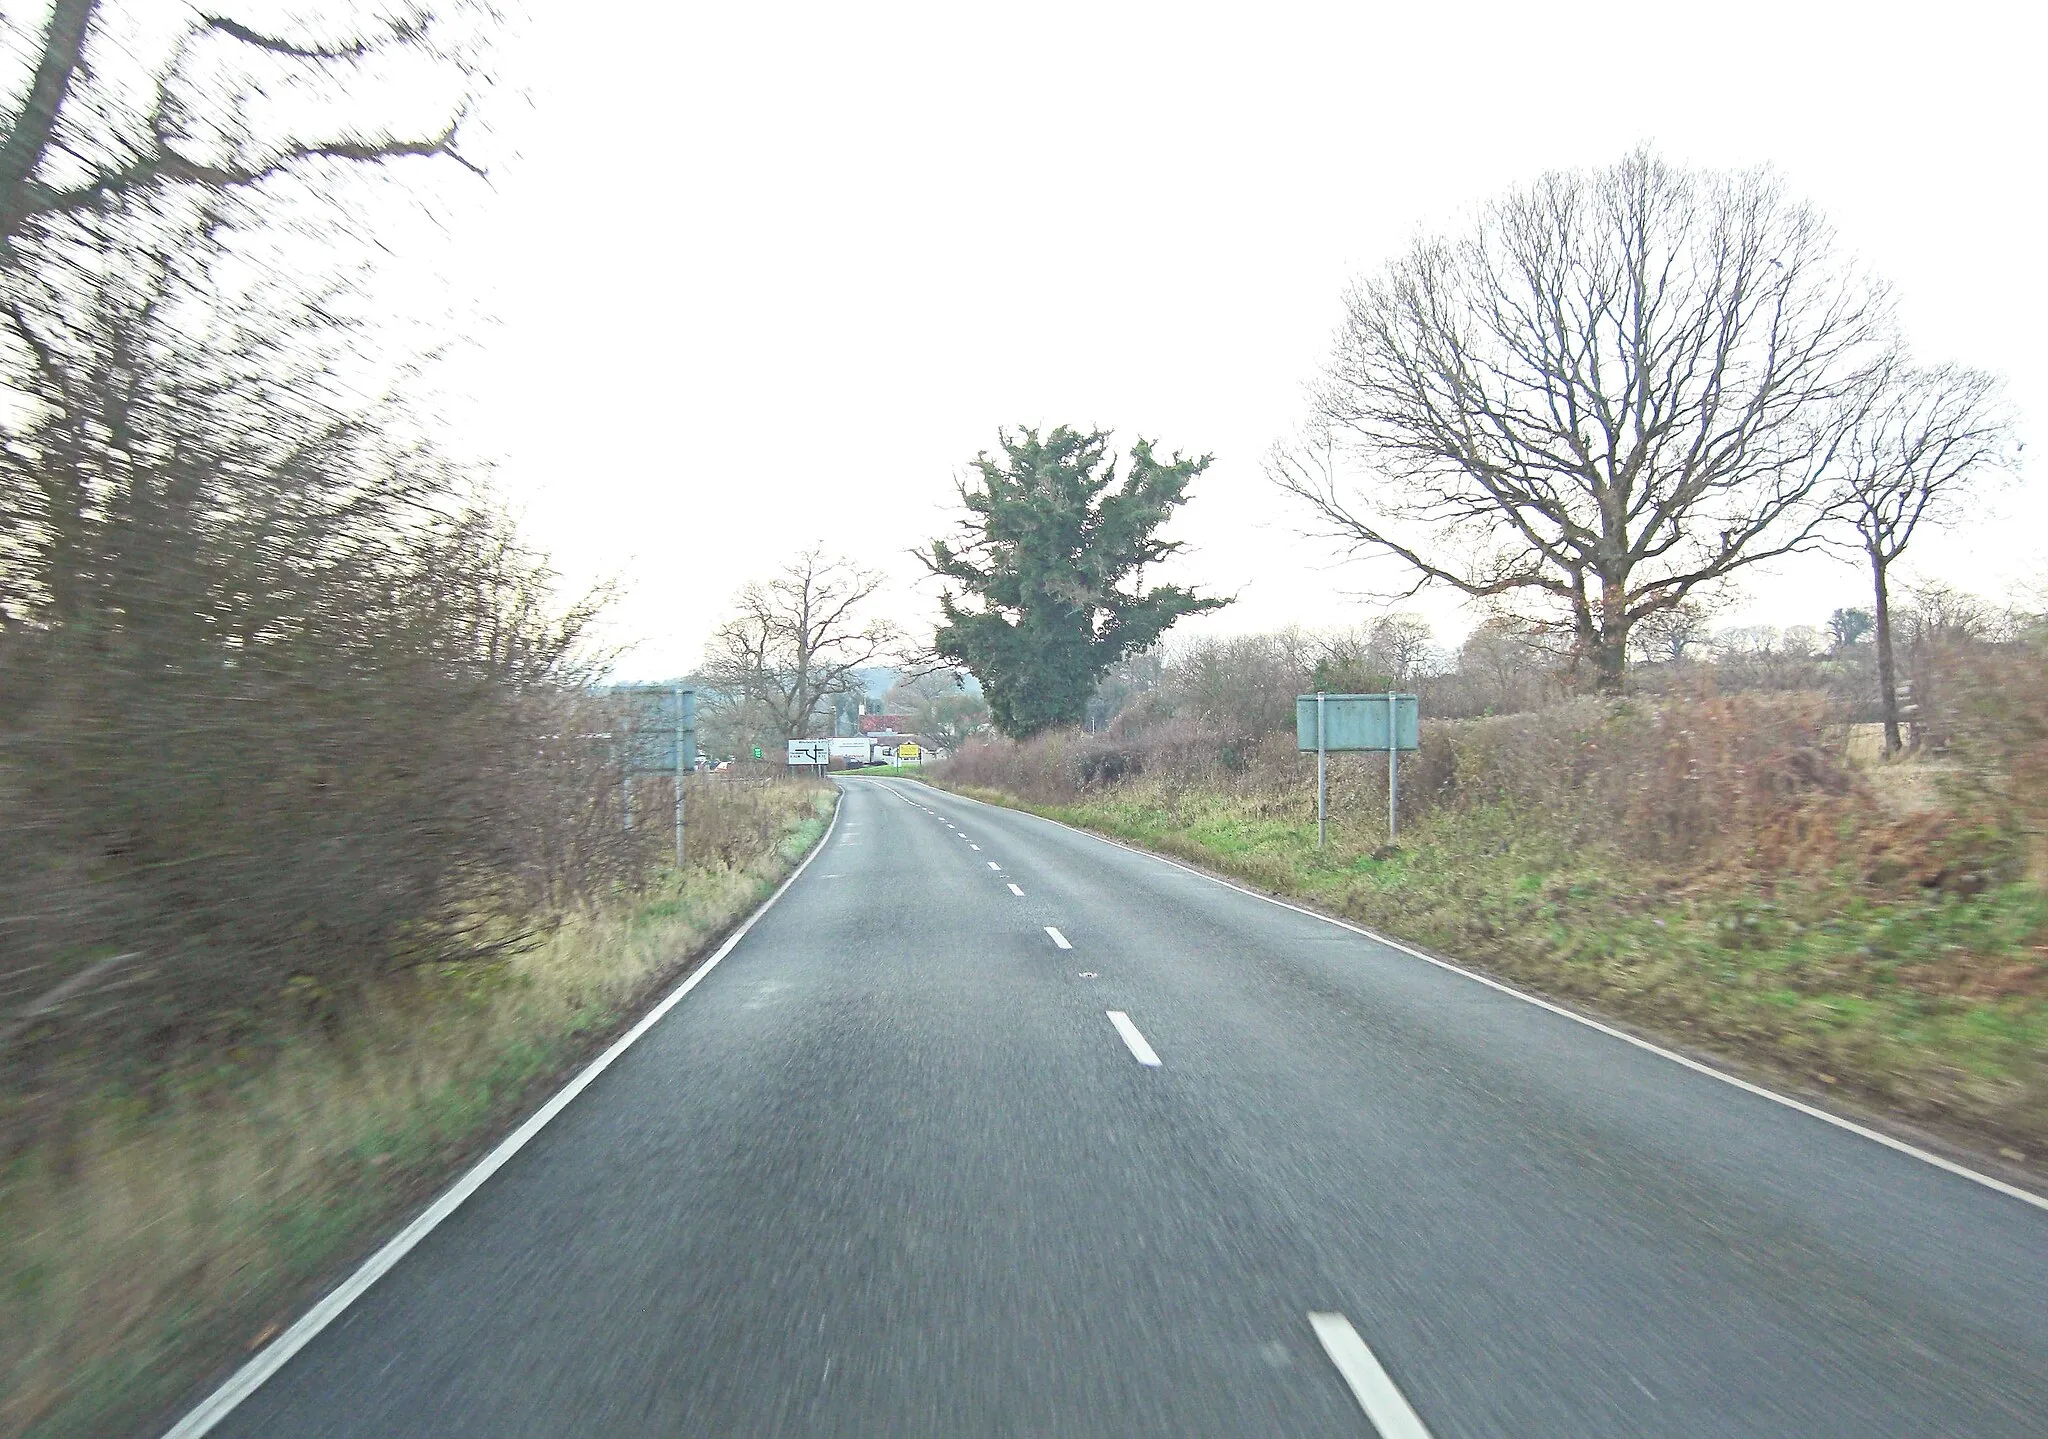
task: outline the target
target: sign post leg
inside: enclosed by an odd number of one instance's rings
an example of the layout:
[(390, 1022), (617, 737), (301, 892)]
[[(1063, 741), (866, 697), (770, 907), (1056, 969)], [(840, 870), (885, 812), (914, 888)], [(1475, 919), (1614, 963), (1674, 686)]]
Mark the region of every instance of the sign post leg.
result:
[(1398, 790), (1398, 737), (1396, 724), (1398, 704), (1396, 695), (1390, 692), (1387, 697), (1388, 703), (1389, 805), (1389, 845), (1393, 846), (1397, 837)]
[(1324, 692), (1317, 691), (1317, 747), (1318, 759), (1317, 782), (1318, 810), (1318, 850), (1325, 848), (1326, 834), (1327, 759)]
[(676, 687), (676, 874), (682, 874), (682, 762), (684, 758), (682, 739), (682, 687), (679, 683)]

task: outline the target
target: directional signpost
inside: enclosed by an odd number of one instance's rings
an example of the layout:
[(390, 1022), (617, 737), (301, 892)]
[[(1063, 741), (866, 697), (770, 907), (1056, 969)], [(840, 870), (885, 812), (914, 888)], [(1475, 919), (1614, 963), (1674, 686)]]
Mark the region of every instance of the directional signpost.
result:
[(1413, 694), (1318, 694), (1297, 696), (1297, 749), (1317, 752), (1318, 847), (1323, 848), (1326, 838), (1327, 756), (1330, 751), (1386, 751), (1388, 758), (1389, 798), (1388, 816), (1390, 845), (1397, 837), (1399, 751), (1419, 749), (1419, 698)]
[(829, 767), (831, 756), (831, 742), (827, 740), (793, 740), (787, 741), (787, 764), (791, 767), (817, 767), (821, 774)]
[(618, 685), (611, 692), (622, 708), (613, 733), (620, 748), (625, 824), (631, 828), (631, 779), (634, 774), (671, 774), (674, 780), (674, 842), (676, 867), (680, 871), (685, 855), (685, 815), (684, 776), (695, 769), (695, 690), (684, 685)]

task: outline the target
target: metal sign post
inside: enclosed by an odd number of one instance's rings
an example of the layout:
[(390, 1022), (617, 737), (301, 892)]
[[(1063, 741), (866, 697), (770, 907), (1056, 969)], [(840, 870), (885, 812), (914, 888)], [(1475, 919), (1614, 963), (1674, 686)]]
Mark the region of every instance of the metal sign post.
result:
[(1318, 850), (1324, 848), (1326, 840), (1327, 760), (1326, 695), (1319, 691), (1316, 695), (1317, 776), (1318, 824)]
[(1387, 728), (1388, 740), (1387, 748), (1388, 760), (1389, 804), (1388, 817), (1390, 846), (1395, 843), (1397, 834), (1398, 792), (1398, 774), (1395, 715), (1397, 695), (1390, 691), (1386, 696), (1389, 720)]
[(685, 862), (685, 775), (694, 771), (695, 693), (693, 689), (678, 685), (673, 687), (675, 726), (674, 744), (675, 766), (674, 827), (675, 831), (674, 848), (676, 869), (680, 872)]
[(1388, 755), (1389, 802), (1388, 815), (1390, 845), (1398, 834), (1398, 753), (1419, 749), (1419, 701), (1416, 695), (1393, 692), (1378, 694), (1318, 694), (1297, 696), (1297, 751), (1315, 750), (1317, 755), (1318, 849), (1325, 847), (1327, 823), (1327, 761), (1330, 751), (1386, 751)]
[(623, 826), (632, 829), (632, 777), (636, 774), (670, 774), (674, 783), (674, 862), (679, 872), (684, 862), (686, 830), (684, 779), (695, 767), (695, 690), (687, 685), (667, 684), (613, 686), (607, 693), (619, 705), (611, 737), (620, 754)]

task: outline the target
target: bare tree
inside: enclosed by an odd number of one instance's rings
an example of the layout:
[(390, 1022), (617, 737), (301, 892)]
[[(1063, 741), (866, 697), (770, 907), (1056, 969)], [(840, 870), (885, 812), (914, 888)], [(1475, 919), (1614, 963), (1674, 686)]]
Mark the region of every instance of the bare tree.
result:
[(1719, 663), (1738, 665), (1770, 660), (1781, 652), (1782, 632), (1775, 626), (1760, 624), (1726, 627), (1715, 634), (1712, 641), (1714, 656)]
[(1369, 663), (1382, 671), (1398, 686), (1407, 686), (1423, 675), (1440, 672), (1447, 660), (1435, 642), (1432, 627), (1420, 616), (1409, 612), (1384, 615), (1372, 625), (1367, 644)]
[(700, 676), (730, 704), (758, 709), (770, 730), (785, 740), (809, 736), (834, 697), (857, 684), (854, 671), (889, 658), (902, 643), (898, 628), (884, 621), (863, 619), (862, 608), (884, 584), (884, 577), (814, 548), (795, 557), (774, 579), (745, 586), (735, 598), (736, 615), (718, 628), (709, 644)]
[(1457, 654), (1457, 672), (1477, 691), (1469, 699), (1473, 713), (1499, 713), (1535, 707), (1554, 683), (1554, 655), (1545, 642), (1546, 637), (1523, 621), (1504, 614), (1492, 614), (1480, 622), (1463, 641)]
[(988, 728), (988, 710), (978, 690), (969, 690), (965, 673), (949, 669), (942, 672), (927, 672), (910, 675), (893, 686), (883, 701), (886, 712), (908, 714), (914, 733), (929, 745), (948, 752), (958, 747), (965, 739)]
[(1781, 639), (1780, 648), (1785, 655), (1794, 660), (1809, 660), (1820, 654), (1824, 647), (1824, 637), (1821, 630), (1811, 625), (1794, 625), (1786, 628)]
[[(177, 445), (187, 481), (167, 496), (204, 492), (196, 466), (249, 475), (303, 445), (297, 464), (318, 466), (318, 452), (391, 421), (353, 397), (378, 388), (348, 314), (364, 311), (358, 268), (372, 249), (338, 242), (364, 215), (343, 174), (369, 178), (391, 171), (393, 162), (433, 155), (465, 165), (455, 141), (485, 80), (479, 67), (489, 8), (472, 0), (334, 4), (317, 17), (261, 22), (258, 4), (144, 4), (129, 0), (55, 0), (38, 28), (12, 33), (15, 84), (0, 89), (0, 378), (15, 401), (0, 418), (0, 464), (15, 482), (0, 490), (0, 637), (27, 620), (60, 624), (88, 578), (72, 562), (88, 552), (82, 530), (120, 520), (106, 494), (149, 496), (129, 483)], [(222, 412), (227, 398), (266, 426), (222, 432), (197, 449), (172, 420)]]
[(1246, 736), (1265, 735), (1293, 725), (1294, 696), (1309, 684), (1316, 651), (1323, 647), (1318, 638), (1296, 628), (1277, 633), (1234, 636), (1182, 636), (1169, 643), (1161, 688), (1159, 709)]
[(1685, 601), (1642, 616), (1632, 631), (1632, 641), (1639, 656), (1651, 663), (1679, 663), (1709, 642), (1712, 608), (1698, 601)]
[(1983, 372), (1954, 365), (1920, 368), (1892, 355), (1845, 408), (1847, 432), (1838, 449), (1844, 512), (1871, 567), (1874, 590), (1874, 628), (1886, 750), (1894, 754), (1902, 748), (1889, 571), (1922, 523), (1939, 524), (1953, 518), (1973, 481), (2004, 463), (2012, 426), (1999, 407), (1997, 381)]
[[(12, 923), (0, 952), (0, 990), (106, 951), (147, 956), (113, 1003), (144, 1033), (175, 1032), (186, 1017), (272, 1005), (294, 975), (335, 991), (395, 965), (477, 958), (519, 941), (549, 903), (598, 894), (646, 867), (621, 840), (605, 758), (590, 745), (588, 606), (558, 604), (550, 574), (461, 468), (435, 451), (420, 412), (366, 382), (360, 246), (342, 243), (366, 216), (342, 176), (375, 177), (398, 158), (451, 154), (477, 74), (428, 9), (369, 0), (271, 30), (244, 18), (258, 6), (57, 0), (29, 32), (6, 30), (0, 99), (0, 636), (0, 906)], [(447, 83), (425, 100), (412, 87), (430, 72)]]
[(1601, 692), (1620, 690), (1632, 627), (1752, 564), (1814, 544), (1822, 508), (1814, 503), (1830, 435), (1814, 418), (1866, 373), (1887, 327), (1885, 295), (1836, 258), (1832, 232), (1815, 212), (1788, 199), (1768, 173), (1688, 174), (1639, 151), (1606, 171), (1555, 173), (1486, 207), (1464, 237), (1427, 239), (1349, 294), (1335, 353), (1314, 391), (1304, 443), (1275, 451), (1270, 471), (1281, 486), (1306, 502), (1327, 533), (1365, 554), (1393, 554), (1420, 577), (1496, 603), (1515, 599), (1546, 621), (1566, 620)]
[[(27, 58), (25, 89), (15, 98), (0, 145), (0, 252), (10, 253), (26, 234), (67, 218), (103, 214), (132, 196), (182, 185), (217, 192), (250, 191), (324, 164), (371, 165), (403, 157), (439, 156), (464, 161), (456, 144), (474, 93), (476, 50), (447, 15), (424, 3), (386, 7), (328, 6), (323, 16), (271, 26), (234, 16), (230, 5), (129, 7), (102, 0), (55, 0)], [(349, 112), (394, 71), (417, 57), (439, 62), (450, 83), (439, 121), (418, 129)], [(252, 118), (266, 109), (260, 102), (288, 94), (291, 101), (272, 110), (319, 117), (312, 133), (265, 133)], [(455, 0), (441, 11), (485, 9)]]

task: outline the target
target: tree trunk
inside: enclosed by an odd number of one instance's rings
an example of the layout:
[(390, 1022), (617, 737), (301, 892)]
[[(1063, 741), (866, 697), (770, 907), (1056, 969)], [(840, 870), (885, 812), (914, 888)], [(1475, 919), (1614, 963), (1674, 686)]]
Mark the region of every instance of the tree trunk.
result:
[(1626, 673), (1626, 638), (1613, 636), (1603, 631), (1597, 635), (1594, 647), (1596, 693), (1606, 697), (1618, 697), (1623, 693)]
[(1619, 697), (1624, 689), (1628, 632), (1626, 617), (1628, 594), (1627, 581), (1602, 575), (1598, 622), (1593, 635), (1596, 692), (1605, 697)]
[(1868, 550), (1873, 569), (1875, 635), (1886, 754), (1895, 755), (1903, 748), (1899, 720), (1893, 644), (1888, 601), (1887, 572), (1888, 563), (1876, 548)]

